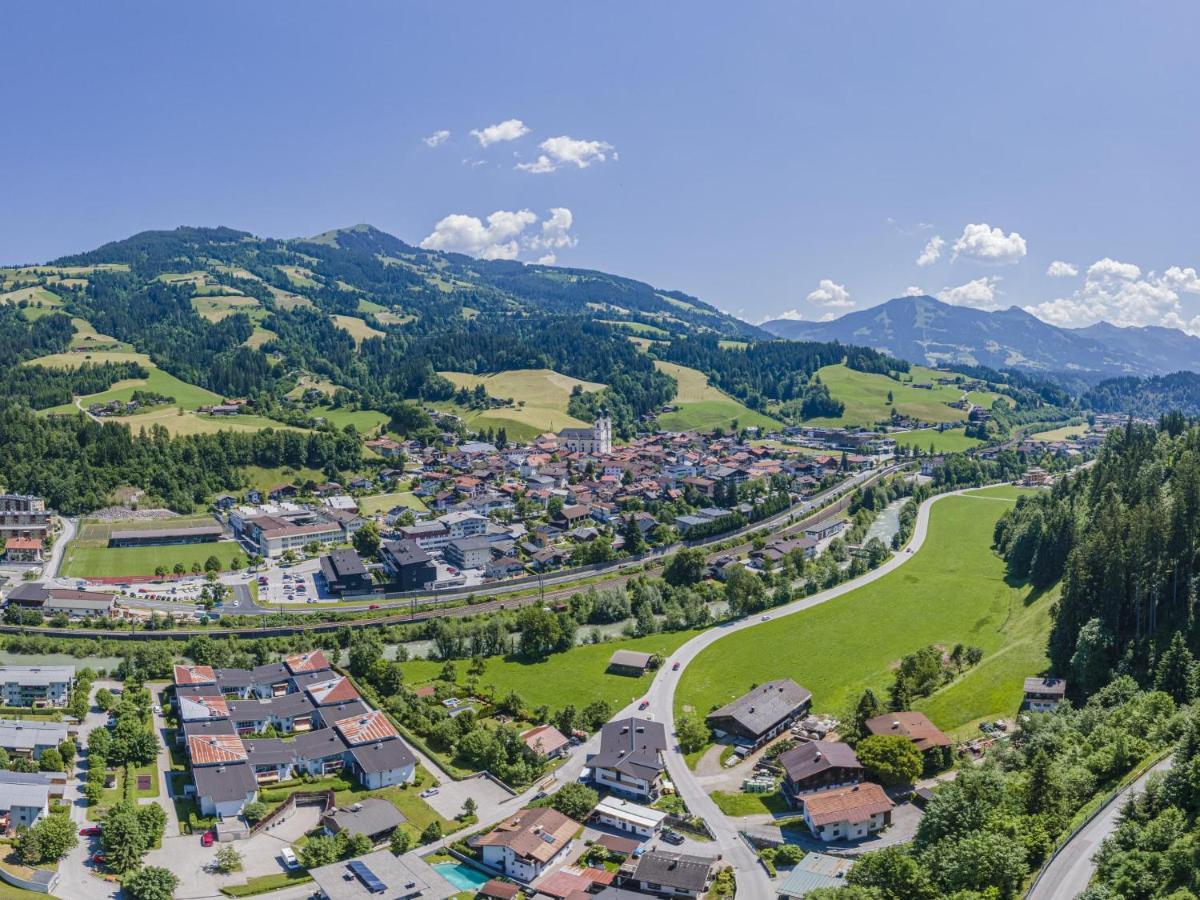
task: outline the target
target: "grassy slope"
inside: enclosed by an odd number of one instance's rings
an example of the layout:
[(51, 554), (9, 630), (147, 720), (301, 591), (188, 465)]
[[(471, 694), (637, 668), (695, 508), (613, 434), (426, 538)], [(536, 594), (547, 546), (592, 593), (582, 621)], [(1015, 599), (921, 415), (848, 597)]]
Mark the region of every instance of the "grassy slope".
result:
[[(887, 392), (893, 392), (896, 410), (903, 415), (910, 415), (928, 423), (965, 421), (966, 411), (947, 406), (947, 402), (959, 399), (963, 393), (956, 387), (937, 385), (934, 380), (939, 374), (925, 367), (913, 366), (910, 374), (913, 382), (935, 384), (932, 390), (917, 389), (910, 383), (902, 383), (883, 375), (870, 374), (852, 370), (844, 365), (822, 367), (817, 374), (829, 388), (834, 398), (843, 402), (846, 408), (842, 417), (813, 419), (808, 423), (819, 425), (868, 426), (880, 420), (889, 418), (891, 408), (887, 403)], [(970, 395), (977, 404), (989, 407), (999, 395), (979, 393)]]
[(368, 325), (366, 321), (358, 317), (343, 315), (332, 315), (331, 318), (336, 325), (349, 333), (358, 344), (370, 338), (383, 337), (384, 333)]
[(718, 426), (728, 428), (735, 418), (740, 426), (755, 425), (765, 428), (777, 428), (782, 426), (776, 420), (751, 410), (733, 398), (709, 384), (707, 376), (697, 370), (672, 363), (657, 360), (654, 365), (660, 370), (674, 377), (678, 383), (678, 393), (671, 403), (677, 411), (660, 415), (658, 420), (662, 428), (669, 431), (710, 430)]
[(468, 427), (476, 430), (505, 427), (509, 440), (528, 440), (543, 432), (560, 430), (567, 427), (587, 427), (588, 423), (566, 414), (572, 388), (578, 384), (583, 391), (599, 391), (604, 385), (579, 380), (548, 369), (512, 370), (485, 376), (446, 371), (440, 373), (458, 387), (472, 388), (482, 383), (489, 396), (524, 402), (524, 407), (503, 408), (464, 412)]
[(891, 681), (891, 669), (901, 656), (927, 644), (976, 644), (985, 650), (984, 662), (949, 687), (916, 705), (928, 712), (935, 723), (949, 731), (968, 729), (975, 720), (1014, 715), (1020, 701), (1022, 677), (1043, 671), (1052, 592), (1038, 596), (1030, 588), (1006, 584), (1003, 562), (989, 549), (994, 522), (1017, 494), (1016, 488), (998, 488), (968, 496), (940, 499), (933, 508), (930, 535), (915, 559), (877, 581), (807, 611), (779, 619), (729, 636), (701, 654), (685, 673), (676, 698), (678, 712), (692, 709), (702, 714), (770, 678), (791, 677), (812, 690), (816, 709), (844, 713), (866, 686), (884, 698)]
[(1087, 425), (1082, 424), (1078, 425), (1070, 425), (1061, 427), (1046, 431), (1039, 432), (1029, 435), (1031, 440), (1046, 442), (1065, 440), (1082, 437), (1087, 431)]

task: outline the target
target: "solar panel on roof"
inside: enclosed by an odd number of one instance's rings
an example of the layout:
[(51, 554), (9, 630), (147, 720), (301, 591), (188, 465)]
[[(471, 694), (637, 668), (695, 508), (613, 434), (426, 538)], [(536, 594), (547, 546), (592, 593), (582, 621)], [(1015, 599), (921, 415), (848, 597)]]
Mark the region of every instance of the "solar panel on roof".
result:
[(379, 879), (370, 869), (367, 865), (360, 860), (353, 860), (348, 863), (348, 867), (362, 882), (367, 891), (371, 893), (384, 893), (387, 889), (386, 884)]

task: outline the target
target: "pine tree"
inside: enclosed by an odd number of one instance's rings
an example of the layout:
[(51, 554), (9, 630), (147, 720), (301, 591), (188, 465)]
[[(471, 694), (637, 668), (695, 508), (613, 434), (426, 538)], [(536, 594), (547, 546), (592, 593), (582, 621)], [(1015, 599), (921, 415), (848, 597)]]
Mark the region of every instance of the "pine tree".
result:
[(1177, 703), (1184, 704), (1190, 702), (1195, 695), (1195, 660), (1184, 640), (1182, 632), (1176, 631), (1158, 664), (1156, 672), (1155, 687), (1171, 696)]
[(867, 688), (863, 693), (858, 702), (855, 714), (855, 729), (859, 736), (866, 736), (865, 722), (883, 713), (883, 709), (877, 697), (871, 689)]
[(1026, 791), (1026, 809), (1031, 815), (1054, 810), (1057, 799), (1057, 786), (1055, 782), (1051, 758), (1044, 749), (1039, 749), (1031, 761)]
[(894, 712), (898, 712), (907, 710), (911, 703), (911, 698), (907, 684), (903, 678), (896, 678), (889, 692), (889, 709)]

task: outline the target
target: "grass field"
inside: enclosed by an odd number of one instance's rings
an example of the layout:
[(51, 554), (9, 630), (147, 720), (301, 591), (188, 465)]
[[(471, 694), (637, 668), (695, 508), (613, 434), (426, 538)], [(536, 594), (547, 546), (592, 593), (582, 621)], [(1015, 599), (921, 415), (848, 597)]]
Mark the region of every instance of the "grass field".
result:
[(269, 289), (277, 306), (286, 310), (293, 310), (297, 308), (304, 308), (315, 309), (315, 305), (306, 297), (269, 285)]
[(373, 433), (377, 431), (380, 426), (388, 422), (389, 416), (385, 413), (375, 410), (356, 410), (343, 407), (335, 409), (327, 406), (319, 406), (312, 408), (310, 414), (315, 417), (323, 417), (332, 425), (340, 430), (352, 424), (361, 434)]
[(98, 348), (113, 349), (126, 346), (111, 336), (100, 334), (86, 319), (78, 318), (72, 318), (72, 324), (75, 330), (71, 340), (71, 349), (97, 347)]
[(1087, 431), (1088, 426), (1084, 424), (1065, 426), (1046, 431), (1042, 431), (1029, 435), (1030, 440), (1045, 442), (1063, 441), (1082, 437)]
[(907, 432), (892, 433), (888, 436), (895, 438), (898, 445), (914, 447), (926, 452), (932, 447), (935, 453), (960, 452), (981, 445), (983, 441), (965, 435), (965, 428), (960, 427), (943, 431), (924, 429)]
[(285, 274), (292, 285), (299, 287), (310, 288), (315, 288), (319, 287), (318, 283), (312, 277), (313, 273), (309, 270), (300, 266), (288, 265), (280, 265), (276, 267)]
[(245, 346), (256, 349), (275, 339), (278, 336), (272, 331), (257, 325), (253, 332), (244, 342)]
[(670, 403), (677, 408), (675, 412), (661, 414), (658, 419), (661, 428), (668, 431), (707, 431), (717, 427), (728, 428), (735, 419), (741, 427), (752, 425), (770, 429), (782, 427), (778, 421), (749, 409), (738, 401), (709, 384), (707, 376), (697, 370), (668, 362), (655, 361), (656, 368), (674, 377), (678, 383), (678, 393)]
[(735, 633), (704, 651), (686, 670), (676, 696), (677, 714), (691, 710), (700, 715), (746, 692), (753, 684), (789, 676), (813, 691), (815, 710), (845, 714), (867, 686), (884, 698), (891, 681), (891, 670), (902, 656), (930, 643), (950, 647), (960, 642), (983, 648), (983, 661), (951, 685), (915, 704), (947, 732), (966, 733), (981, 718), (1011, 717), (1020, 705), (1023, 677), (1044, 672), (1050, 608), (1058, 589), (1039, 594), (1025, 585), (1009, 585), (1002, 560), (989, 549), (994, 523), (1019, 494), (1018, 488), (1002, 487), (939, 500), (933, 507), (929, 537), (915, 558), (879, 580), (806, 611)]
[(296, 469), (285, 467), (271, 467), (245, 466), (241, 470), (248, 480), (248, 489), (253, 488), (264, 492), (284, 483), (292, 483), (298, 478), (305, 481), (310, 480), (319, 484), (328, 479), (322, 470), (303, 467)]
[(596, 320), (613, 327), (636, 335), (657, 338), (669, 338), (672, 334), (663, 328), (645, 323), (633, 321), (609, 320)]
[(106, 542), (113, 531), (126, 530), (143, 530), (170, 527), (188, 527), (200, 525), (212, 525), (214, 521), (211, 515), (201, 513), (193, 515), (151, 519), (134, 519), (123, 521), (104, 521), (93, 519), (85, 519), (80, 522), (77, 539), (87, 542)]
[[(553, 654), (543, 661), (526, 662), (510, 658), (490, 657), (480, 683), (494, 687), (497, 697), (514, 690), (532, 707), (544, 704), (555, 710), (571, 703), (580, 708), (594, 701), (605, 700), (615, 709), (639, 698), (653, 681), (651, 673), (640, 677), (611, 674), (606, 671), (608, 662), (615, 649), (629, 649), (661, 654), (665, 659), (682, 644), (700, 632), (682, 631), (580, 646), (564, 653)], [(406, 684), (416, 685), (435, 679), (444, 664), (433, 660), (414, 660), (402, 664)], [(460, 663), (460, 677), (465, 675), (466, 663)]]
[(0, 303), (9, 304), (18, 304), (22, 302), (26, 302), (34, 306), (41, 306), (51, 308), (57, 308), (63, 305), (62, 299), (56, 294), (41, 286), (30, 286), (0, 294)]
[(238, 294), (213, 294), (192, 296), (191, 303), (194, 310), (210, 322), (217, 322), (238, 312), (245, 313), (255, 320), (262, 318), (266, 312), (255, 298)]
[(349, 333), (354, 339), (359, 344), (368, 339), (384, 336), (384, 333), (368, 325), (365, 320), (354, 316), (338, 315), (332, 315), (331, 318), (336, 325)]
[[(945, 405), (962, 397), (962, 391), (953, 386), (939, 386), (934, 379), (945, 374), (920, 366), (913, 366), (910, 373), (911, 382), (902, 383), (886, 376), (855, 371), (844, 365), (825, 366), (817, 373), (830, 390), (833, 397), (846, 405), (841, 418), (815, 418), (806, 423), (816, 425), (868, 426), (890, 417), (892, 407), (887, 404), (887, 394), (892, 391), (895, 409), (901, 414), (912, 416), (922, 421), (935, 423), (964, 421), (967, 411)], [(999, 394), (972, 394), (977, 404), (989, 408)], [(929, 390), (913, 387), (913, 383), (931, 383), (934, 387)]]
[(528, 440), (543, 432), (560, 430), (567, 427), (587, 427), (588, 423), (567, 415), (567, 408), (572, 389), (577, 385), (584, 391), (601, 391), (605, 385), (583, 381), (546, 369), (512, 370), (485, 376), (446, 371), (439, 372), (457, 386), (471, 389), (482, 383), (489, 396), (523, 402), (523, 406), (464, 412), (468, 427), (476, 430), (505, 428), (509, 440)]
[(427, 507), (420, 498), (409, 492), (399, 492), (362, 497), (357, 500), (360, 511), (364, 515), (387, 512), (396, 506), (405, 506), (415, 511), (420, 512), (426, 511)]
[(23, 364), (44, 366), (50, 368), (75, 369), (87, 363), (122, 362), (137, 362), (148, 368), (154, 367), (147, 354), (131, 350), (96, 350), (94, 351), (68, 352), (47, 355), (27, 361)]
[[(138, 547), (107, 548), (105, 540), (86, 540), (78, 538), (69, 544), (65, 552), (61, 573), (65, 577), (123, 577), (153, 575), (157, 567), (163, 565), (170, 571), (176, 563), (181, 563), (188, 572), (196, 561), (202, 566), (210, 555), (216, 556), (224, 570), (229, 570), (232, 559), (238, 559), (243, 568), (246, 563), (246, 554), (236, 542), (230, 541), (202, 544)], [(169, 520), (157, 523), (159, 527), (176, 524)]]

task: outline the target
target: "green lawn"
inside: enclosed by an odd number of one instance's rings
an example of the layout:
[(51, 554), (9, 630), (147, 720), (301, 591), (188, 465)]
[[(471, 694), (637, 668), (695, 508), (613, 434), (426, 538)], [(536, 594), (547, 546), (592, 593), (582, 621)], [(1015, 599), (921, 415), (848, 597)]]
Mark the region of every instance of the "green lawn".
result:
[[(948, 406), (948, 402), (958, 400), (963, 394), (957, 386), (939, 386), (934, 379), (947, 375), (916, 365), (903, 377), (912, 381), (901, 382), (884, 375), (865, 373), (850, 369), (844, 365), (822, 367), (817, 373), (830, 390), (833, 397), (846, 405), (843, 415), (838, 418), (820, 418), (809, 420), (807, 424), (819, 425), (868, 426), (890, 417), (892, 407), (887, 404), (888, 392), (893, 394), (895, 408), (900, 414), (912, 416), (924, 422), (954, 422), (966, 420), (966, 411)], [(972, 393), (973, 402), (989, 408), (999, 394)], [(913, 387), (915, 383), (933, 384), (932, 390)]]
[(327, 406), (317, 406), (311, 410), (310, 415), (325, 418), (330, 424), (339, 429), (343, 429), (348, 425), (352, 425), (362, 434), (375, 433), (380, 426), (388, 422), (389, 418), (387, 414), (376, 410), (355, 410), (343, 407), (335, 409)]
[(240, 469), (248, 480), (247, 489), (257, 489), (265, 492), (281, 484), (292, 483), (298, 478), (304, 481), (312, 481), (317, 484), (324, 483), (328, 479), (322, 470), (304, 467), (293, 469), (289, 467), (273, 467), (245, 466)]
[(732, 634), (704, 651), (686, 670), (676, 695), (677, 714), (691, 710), (701, 715), (771, 678), (791, 677), (813, 691), (815, 709), (844, 715), (866, 686), (885, 697), (898, 658), (927, 644), (974, 644), (985, 650), (982, 663), (939, 693), (916, 704), (946, 731), (962, 730), (983, 717), (1013, 716), (1020, 704), (1023, 676), (1041, 673), (1046, 668), (1045, 643), (1049, 628), (1049, 612), (1057, 589), (1040, 595), (1028, 586), (1006, 584), (1004, 564), (989, 548), (994, 523), (1020, 491), (1002, 486), (966, 496), (940, 499), (933, 508), (930, 533), (915, 559), (878, 580), (811, 609)]
[(424, 512), (427, 508), (420, 498), (409, 492), (380, 494), (358, 498), (357, 503), (362, 514), (386, 513), (396, 506), (405, 506), (417, 512)]
[(890, 434), (900, 446), (914, 447), (922, 451), (928, 451), (932, 446), (934, 453), (961, 452), (983, 444), (981, 440), (966, 436), (964, 427), (940, 431), (929, 429), (923, 429), (907, 432), (900, 432)]
[(483, 410), (453, 410), (464, 416), (468, 427), (476, 430), (505, 428), (508, 440), (529, 440), (546, 431), (557, 431), (569, 427), (587, 427), (588, 423), (568, 415), (567, 410), (571, 392), (577, 386), (588, 392), (600, 391), (606, 385), (584, 381), (547, 369), (524, 369), (505, 371), (485, 376), (449, 371), (439, 372), (457, 386), (472, 389), (481, 383), (488, 395), (501, 400), (513, 399), (515, 406)]
[[(651, 674), (639, 677), (611, 674), (606, 671), (609, 658), (616, 649), (630, 649), (662, 654), (666, 659), (676, 648), (700, 632), (682, 631), (580, 646), (564, 653), (553, 654), (541, 662), (526, 662), (508, 658), (490, 657), (487, 661), (487, 669), (479, 682), (493, 687), (498, 697), (515, 690), (531, 708), (544, 704), (556, 710), (570, 703), (580, 708), (596, 700), (606, 700), (616, 709), (642, 696), (652, 680)], [(435, 679), (443, 663), (431, 660), (413, 660), (402, 664), (406, 684), (418, 684)], [(460, 663), (460, 678), (465, 676), (465, 663)]]
[(1064, 426), (1046, 431), (1037, 432), (1029, 435), (1030, 440), (1045, 442), (1068, 440), (1081, 437), (1087, 433), (1088, 428), (1086, 424)]
[(295, 870), (251, 877), (244, 884), (224, 886), (218, 889), (226, 896), (238, 898), (254, 896), (281, 889), (290, 886), (312, 882), (312, 877), (307, 871)]
[(215, 555), (221, 563), (223, 570), (228, 570), (233, 559), (239, 559), (243, 568), (246, 564), (246, 552), (234, 541), (220, 541), (215, 543), (160, 546), (109, 548), (101, 542), (83, 541), (77, 539), (68, 545), (63, 561), (62, 572), (63, 577), (120, 577), (153, 575), (158, 566), (165, 565), (170, 571), (178, 561), (190, 572), (193, 561), (203, 565), (210, 555)]
[(772, 814), (784, 812), (789, 808), (786, 800), (780, 792), (777, 790), (771, 793), (759, 793), (715, 791), (710, 795), (718, 807), (726, 816), (740, 817), (763, 814)]
[(777, 429), (782, 426), (777, 420), (752, 410), (733, 398), (709, 384), (707, 376), (697, 370), (668, 362), (655, 361), (656, 368), (674, 377), (678, 384), (677, 396), (670, 402), (676, 411), (659, 415), (658, 421), (661, 428), (668, 431), (709, 431), (717, 427), (729, 428), (736, 419), (739, 427), (755, 425), (765, 429)]

